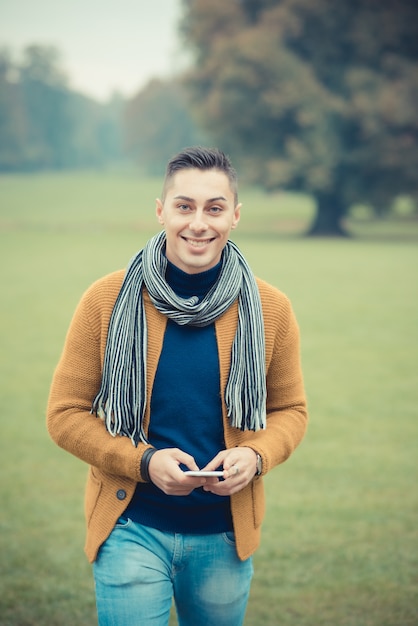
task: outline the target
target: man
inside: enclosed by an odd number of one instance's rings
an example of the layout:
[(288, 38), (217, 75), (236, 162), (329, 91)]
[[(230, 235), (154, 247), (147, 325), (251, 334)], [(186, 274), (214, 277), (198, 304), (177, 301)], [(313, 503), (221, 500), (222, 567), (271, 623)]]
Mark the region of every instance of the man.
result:
[[(48, 430), (55, 442), (90, 465), (85, 501), (87, 524), (86, 554), (93, 564), (99, 625), (167, 625), (173, 596), (181, 626), (237, 626), (243, 623), (253, 570), (251, 556), (258, 546), (264, 510), (263, 474), (287, 459), (305, 434), (307, 415), (300, 363), (298, 327), (288, 299), (275, 288), (254, 277), (241, 253), (228, 237), (240, 220), (236, 173), (226, 155), (215, 149), (188, 148), (168, 163), (162, 197), (156, 204), (156, 217), (163, 228), (131, 261), (126, 272), (118, 271), (96, 282), (85, 293), (75, 313), (52, 384), (48, 408)], [(222, 476), (188, 475), (199, 470), (220, 472)]]

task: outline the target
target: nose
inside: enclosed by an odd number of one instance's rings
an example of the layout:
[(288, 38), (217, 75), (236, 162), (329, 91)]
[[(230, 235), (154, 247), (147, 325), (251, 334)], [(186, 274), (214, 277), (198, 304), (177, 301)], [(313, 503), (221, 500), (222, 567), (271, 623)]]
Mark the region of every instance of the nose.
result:
[(204, 219), (204, 214), (199, 212), (195, 212), (193, 215), (189, 225), (190, 230), (196, 233), (200, 233), (206, 231), (208, 227), (207, 223)]

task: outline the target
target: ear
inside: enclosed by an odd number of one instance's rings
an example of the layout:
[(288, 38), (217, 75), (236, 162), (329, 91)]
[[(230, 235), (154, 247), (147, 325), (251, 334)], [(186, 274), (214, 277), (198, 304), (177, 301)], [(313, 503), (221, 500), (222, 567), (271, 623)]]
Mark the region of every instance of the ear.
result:
[(156, 214), (158, 221), (161, 225), (164, 225), (163, 212), (163, 204), (159, 198), (157, 198), (156, 201)]
[(235, 229), (237, 226), (240, 220), (242, 203), (240, 203), (235, 207), (234, 211), (234, 215), (232, 223), (231, 229)]

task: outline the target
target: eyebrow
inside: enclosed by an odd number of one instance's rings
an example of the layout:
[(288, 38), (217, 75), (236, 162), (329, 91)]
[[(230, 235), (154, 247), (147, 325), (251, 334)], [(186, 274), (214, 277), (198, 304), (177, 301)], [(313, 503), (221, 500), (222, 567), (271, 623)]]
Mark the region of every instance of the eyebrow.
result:
[[(221, 196), (217, 196), (219, 197), (210, 198), (205, 202), (209, 203), (219, 201), (227, 201), (226, 197)], [(179, 199), (184, 200), (190, 202), (194, 202), (196, 201), (192, 198), (187, 196), (181, 195), (174, 197), (175, 200)]]

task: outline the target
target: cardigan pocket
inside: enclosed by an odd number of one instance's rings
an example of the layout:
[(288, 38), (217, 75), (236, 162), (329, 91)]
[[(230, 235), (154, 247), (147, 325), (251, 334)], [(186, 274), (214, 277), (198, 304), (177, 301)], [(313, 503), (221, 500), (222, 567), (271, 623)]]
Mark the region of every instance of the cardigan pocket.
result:
[(95, 509), (102, 487), (102, 483), (96, 476), (94, 472), (94, 468), (90, 465), (88, 476), (86, 488), (85, 493), (85, 514), (87, 526), (90, 524), (91, 518)]

